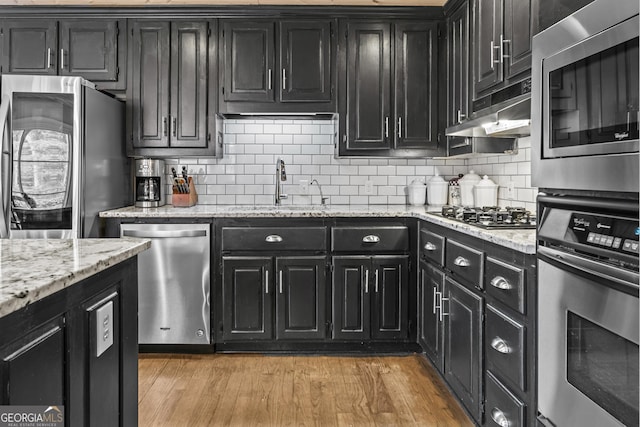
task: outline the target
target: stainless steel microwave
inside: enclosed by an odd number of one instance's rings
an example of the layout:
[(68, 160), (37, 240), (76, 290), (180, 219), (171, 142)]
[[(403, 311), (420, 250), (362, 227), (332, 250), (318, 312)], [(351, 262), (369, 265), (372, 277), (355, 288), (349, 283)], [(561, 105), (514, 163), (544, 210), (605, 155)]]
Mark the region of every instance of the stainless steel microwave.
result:
[(613, 8), (611, 0), (596, 0), (533, 38), (531, 135), (532, 139), (532, 185), (543, 188), (614, 192), (638, 192), (640, 111), (638, 36), (640, 24), (638, 17), (638, 0), (618, 0)]

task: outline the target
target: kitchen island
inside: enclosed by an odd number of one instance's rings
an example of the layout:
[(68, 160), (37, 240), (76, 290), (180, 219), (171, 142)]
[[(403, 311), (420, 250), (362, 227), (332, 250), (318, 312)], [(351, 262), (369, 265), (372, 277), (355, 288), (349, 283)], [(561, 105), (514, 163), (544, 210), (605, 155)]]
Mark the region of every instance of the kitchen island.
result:
[(151, 246), (149, 241), (138, 239), (105, 239), (31, 240), (0, 240), (0, 401), (1, 405), (55, 406), (64, 412), (66, 425), (137, 425), (137, 255)]

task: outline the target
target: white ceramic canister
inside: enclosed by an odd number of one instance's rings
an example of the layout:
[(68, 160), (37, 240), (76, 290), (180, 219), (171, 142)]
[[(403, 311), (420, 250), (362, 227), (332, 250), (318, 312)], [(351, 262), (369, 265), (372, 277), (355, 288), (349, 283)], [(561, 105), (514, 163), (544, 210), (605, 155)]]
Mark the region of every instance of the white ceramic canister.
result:
[(427, 185), (427, 192), (428, 204), (432, 206), (441, 206), (447, 204), (448, 190), (448, 182), (443, 179), (437, 172), (433, 177), (428, 180)]
[(476, 207), (492, 207), (497, 206), (498, 190), (498, 185), (494, 182), (485, 174), (482, 179), (475, 185), (474, 190), (475, 203)]
[(474, 201), (474, 186), (481, 181), (481, 177), (471, 170), (461, 178), (458, 181), (460, 187), (461, 201), (462, 206), (469, 207), (475, 207), (476, 205)]
[(408, 205), (420, 206), (426, 204), (426, 184), (420, 180), (417, 179), (412, 181), (410, 185), (409, 184), (407, 188), (408, 192)]

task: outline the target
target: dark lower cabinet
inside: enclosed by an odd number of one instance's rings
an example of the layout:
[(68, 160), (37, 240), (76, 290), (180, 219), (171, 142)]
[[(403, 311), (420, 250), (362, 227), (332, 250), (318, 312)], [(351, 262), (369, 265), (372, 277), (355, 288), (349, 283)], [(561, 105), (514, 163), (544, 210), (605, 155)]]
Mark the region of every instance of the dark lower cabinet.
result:
[(446, 276), (444, 283), (443, 295), (444, 325), (444, 374), (445, 378), (457, 396), (475, 420), (479, 422), (482, 418), (482, 380), (483, 376), (482, 345), (483, 332), (482, 327), (483, 299), (480, 295)]
[(440, 304), (441, 302), (439, 296), (441, 295), (444, 281), (444, 273), (424, 261), (420, 262), (419, 288), (418, 293), (419, 297), (418, 314), (418, 341), (431, 361), (440, 372), (443, 372), (443, 350), (442, 321), (444, 317), (439, 315), (441, 311)]
[(102, 427), (137, 425), (137, 304), (137, 262), (133, 259), (121, 263), (10, 314), (0, 318), (0, 405), (64, 406), (65, 426), (88, 425)]
[(302, 339), (323, 339), (326, 334), (325, 305), (326, 277), (326, 256), (282, 256), (278, 257), (226, 256), (222, 260), (223, 276), (223, 341)]
[(406, 339), (408, 334), (408, 256), (401, 255), (377, 256), (333, 256), (333, 338), (343, 340), (387, 340)]
[(40, 326), (15, 342), (3, 347), (0, 353), (0, 383), (6, 394), (1, 404), (6, 405), (63, 405), (65, 401), (65, 391), (68, 387), (68, 381), (66, 377), (64, 368), (67, 360), (65, 337), (65, 317), (59, 317)]
[(272, 318), (273, 295), (274, 291), (269, 277), (273, 277), (272, 257), (257, 257), (243, 256), (241, 257), (223, 257), (222, 263), (223, 275), (223, 340), (248, 340), (273, 339)]

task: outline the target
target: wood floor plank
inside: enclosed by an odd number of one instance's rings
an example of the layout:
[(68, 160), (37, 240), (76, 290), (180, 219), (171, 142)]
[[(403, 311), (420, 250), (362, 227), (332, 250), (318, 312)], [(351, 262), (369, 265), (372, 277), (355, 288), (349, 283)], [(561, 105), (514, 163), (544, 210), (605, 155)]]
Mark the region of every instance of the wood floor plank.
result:
[(330, 356), (198, 355), (169, 355), (141, 354), (139, 360), (139, 426), (146, 426), (318, 426), (473, 426), (471, 422), (427, 361), (420, 355), (356, 357)]

